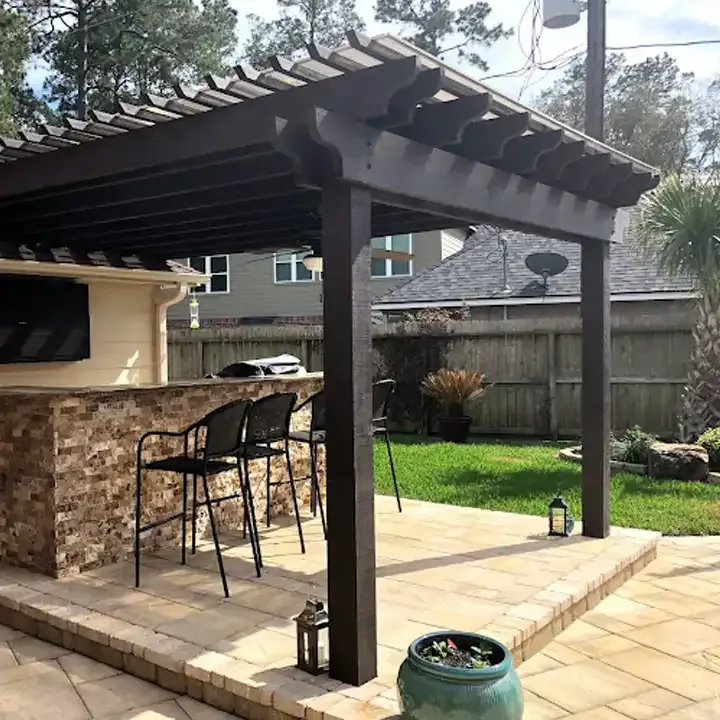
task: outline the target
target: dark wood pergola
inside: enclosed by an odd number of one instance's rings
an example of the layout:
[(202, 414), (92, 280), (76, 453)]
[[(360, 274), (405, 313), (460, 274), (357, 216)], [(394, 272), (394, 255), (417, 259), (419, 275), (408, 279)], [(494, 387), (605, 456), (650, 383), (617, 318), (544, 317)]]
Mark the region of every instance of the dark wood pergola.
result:
[(143, 106), (123, 104), (117, 113), (92, 112), (89, 120), (66, 119), (64, 126), (22, 133), (20, 139), (0, 138), (0, 241), (43, 255), (59, 248), (76, 255), (186, 257), (190, 255), (300, 249), (314, 232), (320, 240), (324, 263), (325, 385), (327, 392), (328, 574), (331, 674), (339, 680), (360, 685), (377, 675), (376, 576), (371, 421), (370, 239), (374, 236), (438, 229), (463, 223), (490, 223), (582, 244), (583, 391), (583, 534), (601, 538), (609, 534), (610, 337), (609, 246), (617, 207), (631, 206), (659, 181), (656, 170), (493, 92), (403, 41), (387, 36), (370, 39), (350, 32), (348, 44), (333, 51), (311, 45), (308, 58), (295, 63), (275, 56), (265, 72), (238, 67), (235, 79), (209, 78), (206, 88), (176, 87), (174, 98), (145, 97)]

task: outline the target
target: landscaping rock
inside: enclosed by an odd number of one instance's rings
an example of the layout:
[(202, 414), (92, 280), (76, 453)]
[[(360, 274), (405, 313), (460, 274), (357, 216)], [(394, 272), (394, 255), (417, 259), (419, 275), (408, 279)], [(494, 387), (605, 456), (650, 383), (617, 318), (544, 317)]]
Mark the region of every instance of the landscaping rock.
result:
[(649, 454), (648, 472), (651, 477), (666, 479), (674, 479), (682, 481), (706, 481), (709, 474), (709, 457), (707, 451), (699, 446), (686, 444), (656, 443), (651, 448)]

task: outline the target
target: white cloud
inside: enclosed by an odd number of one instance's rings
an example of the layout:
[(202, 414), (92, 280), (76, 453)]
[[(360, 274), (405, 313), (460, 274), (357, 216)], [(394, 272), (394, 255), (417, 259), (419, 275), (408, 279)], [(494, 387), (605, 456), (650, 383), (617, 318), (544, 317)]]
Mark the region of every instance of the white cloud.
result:
[[(607, 39), (609, 47), (709, 39), (720, 39), (720, 14), (708, 12), (709, 6), (716, 4), (708, 0), (652, 0), (608, 0)], [(515, 37), (497, 43), (485, 53), (492, 75), (509, 72), (524, 67), (525, 57), (519, 46), (518, 39), (526, 49), (530, 43), (530, 22), (526, 14), (524, 25), (517, 28), (529, 0), (490, 0), (493, 10), (489, 19), (515, 29)], [(683, 70), (693, 72), (703, 81), (720, 74), (720, 44), (666, 49), (675, 57)], [(586, 41), (586, 25), (584, 16), (578, 25), (562, 30), (543, 30), (539, 45), (543, 63), (573, 49), (584, 49)], [(244, 40), (244, 16), (251, 12), (271, 18), (276, 12), (274, 0), (231, 0), (240, 15), (240, 40)], [(488, 85), (517, 99), (525, 83), (525, 75), (488, 80)], [(560, 76), (561, 70), (546, 72), (536, 71), (530, 78), (530, 85), (522, 96), (522, 101), (529, 101), (534, 94)], [(372, 20), (374, 0), (357, 0), (358, 11), (366, 20), (370, 35), (388, 31), (387, 27), (380, 25)], [(630, 60), (636, 62), (663, 51), (659, 47), (624, 51)], [(459, 6), (467, 4), (467, 0), (454, 0), (453, 4)], [(464, 66), (465, 71), (478, 75), (476, 70)]]

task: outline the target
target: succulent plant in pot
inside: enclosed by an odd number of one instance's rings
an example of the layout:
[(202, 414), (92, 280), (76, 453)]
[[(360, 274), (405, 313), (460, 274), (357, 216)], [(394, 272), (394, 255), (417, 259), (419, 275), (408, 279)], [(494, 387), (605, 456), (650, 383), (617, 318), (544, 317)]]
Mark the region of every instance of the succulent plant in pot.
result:
[(452, 718), (464, 720), (522, 720), (524, 707), (522, 689), (519, 678), (514, 669), (512, 656), (506, 647), (492, 638), (471, 633), (452, 631), (443, 631), (424, 636), (412, 643), (398, 673), (397, 686), (403, 718), (407, 720), (448, 720)]
[(449, 442), (466, 442), (472, 418), (466, 413), (468, 403), (481, 399), (490, 384), (485, 374), (478, 371), (451, 369), (442, 369), (437, 372), (429, 374), (422, 383), (422, 392), (436, 400), (445, 408), (445, 414), (439, 417), (439, 432), (442, 439)]

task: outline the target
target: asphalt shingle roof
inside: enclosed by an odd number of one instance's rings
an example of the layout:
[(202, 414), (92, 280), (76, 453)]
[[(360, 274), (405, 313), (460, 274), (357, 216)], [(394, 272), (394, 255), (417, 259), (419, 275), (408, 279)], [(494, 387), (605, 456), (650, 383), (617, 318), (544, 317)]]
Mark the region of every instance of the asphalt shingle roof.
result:
[[(548, 279), (548, 290), (542, 294), (546, 297), (580, 296), (580, 245), (548, 238), (516, 232), (496, 231), (490, 228), (482, 228), (463, 250), (378, 299), (374, 304), (395, 303), (457, 302), (506, 297), (540, 296), (533, 288), (541, 279), (525, 267), (525, 259), (531, 253), (552, 252), (564, 255), (568, 260), (568, 267), (563, 273)], [(692, 281), (672, 278), (659, 271), (646, 259), (640, 258), (626, 241), (611, 245), (611, 294), (685, 292), (693, 290)], [(503, 253), (500, 237), (507, 239), (507, 281), (512, 291), (511, 295), (503, 297)]]
[(55, 248), (42, 251), (25, 245), (18, 246), (3, 241), (0, 245), (0, 260), (14, 260), (49, 263), (62, 265), (140, 270), (159, 272), (166, 272), (170, 274), (195, 275), (201, 278), (203, 274), (177, 261), (146, 256), (109, 254), (102, 252), (95, 252), (85, 253), (64, 248)]

